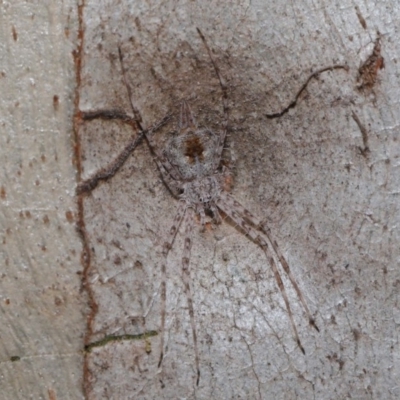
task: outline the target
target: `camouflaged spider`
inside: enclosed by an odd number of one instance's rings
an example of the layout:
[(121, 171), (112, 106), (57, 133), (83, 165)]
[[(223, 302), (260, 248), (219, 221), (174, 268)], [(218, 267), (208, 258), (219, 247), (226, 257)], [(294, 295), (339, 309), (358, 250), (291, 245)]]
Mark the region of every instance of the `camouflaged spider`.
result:
[(154, 140), (153, 133), (167, 122), (169, 115), (151, 128), (146, 130), (142, 128), (140, 114), (133, 104), (131, 88), (127, 80), (121, 49), (119, 53), (123, 78), (130, 99), (133, 118), (120, 111), (104, 111), (82, 113), (83, 120), (88, 120), (96, 118), (119, 119), (135, 127), (140, 133), (132, 137), (130, 142), (110, 165), (87, 180), (80, 183), (77, 190), (78, 194), (92, 191), (101, 180), (107, 180), (114, 175), (140, 142), (144, 139), (150, 147), (163, 181), (173, 195), (180, 203), (173, 222), (163, 246), (163, 261), (161, 269), (162, 278), (161, 287), (161, 350), (159, 362), (160, 368), (164, 355), (164, 339), (166, 308), (166, 270), (167, 258), (181, 224), (186, 225), (182, 263), (184, 288), (187, 298), (194, 348), (198, 385), (200, 374), (199, 357), (193, 300), (190, 289), (190, 277), (189, 268), (192, 239), (193, 224), (197, 215), (203, 228), (208, 220), (218, 224), (222, 223), (221, 212), (234, 223), (247, 236), (263, 250), (270, 264), (285, 303), (296, 341), (301, 351), (305, 353), (299, 337), (286, 291), (274, 255), (278, 260), (287, 275), (301, 302), (311, 325), (318, 329), (302, 294), (276, 241), (272, 239), (269, 230), (228, 192), (226, 184), (230, 179), (229, 169), (221, 163), (228, 129), (229, 119), (227, 88), (203, 34), (198, 28), (198, 32), (207, 50), (222, 91), (223, 119), (222, 128), (219, 133), (199, 127), (187, 101), (182, 102), (177, 133), (167, 143), (165, 150), (160, 151)]

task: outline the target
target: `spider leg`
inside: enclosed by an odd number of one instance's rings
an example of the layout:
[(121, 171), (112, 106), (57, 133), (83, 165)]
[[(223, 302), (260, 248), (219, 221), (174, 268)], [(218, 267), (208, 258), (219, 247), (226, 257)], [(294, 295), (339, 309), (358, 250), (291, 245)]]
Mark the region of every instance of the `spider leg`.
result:
[(197, 129), (197, 124), (192, 112), (191, 111), (189, 104), (184, 99), (181, 104), (181, 108), (179, 124), (179, 129), (180, 131), (188, 128), (191, 128), (195, 130)]
[(261, 223), (260, 225), (258, 225), (259, 230), (265, 234), (272, 245), (274, 250), (277, 255), (280, 262), (285, 272), (289, 278), (307, 314), (309, 321), (310, 325), (312, 325), (319, 333), (319, 329), (315, 322), (315, 320), (312, 316), (308, 308), (307, 304), (301, 291), (291, 272), (290, 268), (287, 262), (279, 248), (276, 240), (271, 238), (270, 229), (263, 227)]
[(138, 110), (134, 105), (132, 99), (132, 91), (127, 81), (126, 76), (121, 49), (118, 47), (123, 79), (123, 80), (127, 90), (131, 107), (134, 117), (132, 118), (121, 110), (100, 110), (96, 111), (82, 112), (81, 116), (83, 120), (103, 119), (108, 120), (116, 119), (128, 124), (134, 128), (139, 130), (139, 134), (136, 136), (132, 136), (129, 142), (118, 156), (106, 167), (101, 169), (90, 178), (80, 183), (75, 191), (79, 194), (92, 191), (95, 187), (96, 188), (99, 182), (113, 177), (122, 166), (133, 151), (142, 140), (153, 133), (166, 123), (170, 117), (169, 114), (159, 122), (154, 125), (149, 129), (143, 129), (141, 116)]
[(165, 328), (166, 306), (166, 266), (168, 254), (171, 249), (177, 233), (181, 224), (186, 211), (186, 204), (182, 202), (178, 209), (176, 214), (172, 225), (168, 234), (168, 238), (163, 244), (162, 254), (163, 256), (163, 261), (161, 269), (161, 332), (160, 357), (158, 365), (159, 369), (163, 361), (164, 353), (164, 336)]
[(214, 170), (216, 170), (219, 166), (223, 151), (227, 134), (229, 121), (229, 115), (228, 100), (227, 87), (221, 74), (218, 66), (213, 57), (211, 50), (206, 41), (205, 37), (198, 27), (196, 28), (201, 39), (207, 51), (213, 65), (216, 74), (219, 81), (222, 93), (222, 98), (224, 117), (222, 128), (216, 150), (214, 165)]
[(175, 198), (179, 198), (179, 197), (182, 192), (182, 188), (178, 180), (175, 179), (165, 167), (163, 163), (156, 157), (154, 157), (154, 160), (160, 172), (163, 181), (172, 194)]
[[(117, 157), (109, 164), (106, 167), (99, 170), (92, 176), (86, 180), (78, 184), (76, 191), (77, 194), (81, 194), (89, 192), (96, 188), (100, 181), (107, 180), (113, 177), (122, 166), (130, 155), (145, 136), (147, 132), (151, 133), (157, 130), (167, 122), (169, 116), (167, 116), (146, 131), (142, 131), (137, 135), (132, 135), (128, 143)], [(132, 126), (137, 121), (136, 120), (121, 112), (103, 110), (94, 112), (84, 113), (83, 118), (85, 120), (89, 120), (97, 118), (112, 119), (120, 119)]]
[(295, 323), (285, 287), (273, 256), (272, 255), (268, 244), (257, 232), (253, 227), (249, 225), (241, 215), (239, 210), (236, 209), (232, 203), (226, 201), (221, 197), (217, 203), (217, 206), (226, 214), (244, 231), (247, 236), (260, 246), (260, 247), (264, 252), (270, 264), (278, 286), (280, 290), (288, 312), (293, 331), (295, 335), (296, 341), (304, 355), (305, 351), (301, 343)]
[[(167, 181), (171, 182), (171, 191), (174, 191), (172, 182), (168, 179), (167, 175), (171, 176), (173, 180), (177, 180), (181, 178), (179, 171), (169, 162), (162, 152), (158, 151), (156, 144), (153, 139), (153, 135), (149, 132), (145, 132), (144, 135), (146, 141), (151, 151), (155, 156), (155, 160), (160, 171), (166, 183)], [(123, 60), (123, 55), (120, 47), (118, 47), (120, 61), (122, 73), (124, 84), (127, 90), (128, 96), (130, 101), (131, 109), (136, 120), (137, 124), (139, 128), (142, 132), (144, 131), (141, 124), (142, 119), (139, 110), (135, 106), (132, 99), (133, 99), (132, 90), (130, 85), (126, 76), (126, 71)], [(166, 118), (169, 119), (170, 115)], [(162, 165), (162, 168), (159, 166)]]
[(271, 234), (269, 228), (265, 228), (261, 222), (241, 204), (231, 196), (229, 194), (223, 193), (221, 196), (225, 203), (230, 205), (230, 207), (238, 211), (250, 222), (250, 224), (260, 231), (265, 234), (268, 240), (271, 244), (283, 268), (296, 292), (306, 312), (310, 324), (319, 332), (319, 329), (316, 324), (314, 319), (311, 314), (308, 307), (303, 295), (296, 281), (291, 272), (289, 265), (280, 250), (276, 240), (272, 239)]
[(195, 355), (195, 360), (197, 372), (197, 378), (196, 383), (198, 386), (200, 377), (199, 358), (199, 354), (197, 342), (197, 336), (194, 315), (193, 298), (190, 289), (190, 273), (189, 269), (190, 255), (192, 243), (192, 233), (193, 227), (194, 211), (192, 208), (188, 208), (188, 212), (186, 218), (186, 230), (185, 235), (184, 248), (182, 260), (182, 276), (184, 284), (184, 287), (187, 298), (189, 312), (190, 322), (191, 325), (193, 338)]
[(165, 176), (165, 181), (170, 181), (170, 179), (175, 180), (182, 180), (181, 174), (169, 161), (162, 152), (159, 152), (154, 141), (150, 135), (150, 137), (146, 135), (146, 139), (149, 146), (153, 154), (153, 158), (164, 179)]
[(199, 214), (200, 218), (200, 223), (202, 227), (202, 230), (204, 230), (206, 221), (205, 222), (206, 217), (205, 216), (205, 212), (204, 208), (202, 204), (198, 204), (196, 208), (196, 212)]
[(221, 224), (222, 220), (221, 216), (217, 207), (212, 201), (210, 204), (210, 210), (212, 211), (213, 217), (214, 220), (216, 224)]
[(136, 120), (139, 128), (141, 131), (145, 131), (144, 130), (141, 124), (142, 120), (139, 110), (136, 108), (133, 102), (133, 93), (126, 76), (126, 70), (123, 61), (123, 56), (122, 51), (120, 47), (118, 47), (118, 51), (121, 68), (123, 81), (125, 86), (127, 90), (128, 95), (131, 108), (131, 109)]

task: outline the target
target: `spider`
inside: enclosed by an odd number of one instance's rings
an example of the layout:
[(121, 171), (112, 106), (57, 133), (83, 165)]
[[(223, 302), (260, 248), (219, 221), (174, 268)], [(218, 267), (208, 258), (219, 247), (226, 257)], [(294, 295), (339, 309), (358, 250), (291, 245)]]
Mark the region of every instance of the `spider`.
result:
[(217, 133), (209, 129), (199, 127), (187, 101), (181, 103), (180, 115), (176, 134), (168, 141), (164, 150), (160, 152), (154, 139), (154, 133), (170, 119), (169, 114), (147, 130), (142, 127), (140, 114), (132, 100), (132, 91), (127, 78), (121, 49), (119, 47), (119, 56), (124, 83), (130, 100), (132, 117), (119, 110), (105, 110), (82, 113), (83, 121), (97, 118), (122, 120), (139, 130), (139, 134), (134, 136), (118, 157), (105, 168), (100, 170), (91, 177), (78, 185), (77, 193), (81, 194), (92, 191), (100, 181), (111, 179), (142, 140), (146, 141), (150, 149), (163, 181), (173, 196), (179, 203), (174, 220), (162, 248), (163, 261), (161, 268), (161, 348), (158, 366), (160, 369), (164, 356), (164, 338), (166, 310), (166, 269), (168, 256), (181, 225), (185, 225), (185, 234), (182, 261), (182, 277), (187, 301), (194, 346), (194, 352), (198, 386), (200, 376), (199, 355), (193, 298), (190, 289), (190, 273), (189, 269), (194, 221), (198, 220), (203, 230), (210, 219), (216, 226), (224, 221), (221, 215), (231, 220), (246, 236), (263, 250), (272, 270), (286, 307), (296, 342), (301, 351), (305, 354), (296, 326), (286, 290), (277, 266), (276, 257), (294, 288), (312, 326), (319, 331), (305, 300), (276, 241), (272, 239), (269, 229), (230, 194), (227, 188), (231, 176), (229, 168), (221, 161), (229, 126), (228, 89), (202, 32), (196, 29), (206, 49), (221, 88), (223, 113), (222, 130)]

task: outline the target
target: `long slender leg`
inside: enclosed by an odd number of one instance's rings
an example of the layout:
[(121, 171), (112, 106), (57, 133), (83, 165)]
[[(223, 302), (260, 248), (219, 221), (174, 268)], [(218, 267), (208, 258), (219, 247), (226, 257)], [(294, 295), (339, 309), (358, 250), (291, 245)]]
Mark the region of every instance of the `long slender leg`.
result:
[(179, 122), (179, 130), (181, 131), (186, 129), (189, 128), (196, 130), (198, 128), (197, 125), (196, 121), (188, 103), (184, 100), (181, 105), (180, 119)]
[[(78, 185), (76, 192), (79, 194), (92, 191), (97, 186), (100, 181), (109, 179), (114, 176), (116, 172), (120, 169), (132, 152), (143, 139), (145, 137), (145, 133), (140, 123), (141, 121), (140, 116), (135, 108), (133, 111), (134, 119), (121, 110), (115, 109), (117, 110), (100, 110), (96, 111), (82, 112), (81, 116), (83, 120), (104, 119), (109, 120), (116, 119), (129, 124), (134, 128), (139, 128), (139, 134), (136, 136), (132, 136), (129, 142), (118, 156), (106, 167), (101, 169), (91, 177)], [(159, 126), (163, 125), (166, 121), (163, 121)], [(132, 103), (131, 98), (130, 101)]]
[[(146, 134), (146, 132), (152, 132), (157, 130), (167, 122), (168, 116), (152, 126), (148, 131), (142, 131), (137, 135), (132, 135), (128, 143), (117, 157), (108, 165), (106, 167), (99, 170), (92, 176), (78, 185), (76, 190), (76, 194), (80, 194), (89, 192), (96, 188), (100, 181), (107, 180), (113, 177), (122, 166), (133, 151), (142, 140)], [(87, 117), (82, 118), (88, 120), (96, 118), (119, 119), (132, 125), (135, 120), (125, 114), (110, 114), (112, 111), (99, 111), (97, 112), (90, 112), (90, 118), (86, 116)], [(110, 115), (114, 117), (109, 118)]]
[(146, 134), (146, 139), (149, 146), (153, 154), (153, 158), (157, 165), (159, 169), (161, 174), (165, 173), (169, 175), (171, 179), (178, 180), (182, 180), (182, 177), (179, 171), (172, 165), (164, 154), (158, 150), (157, 146), (152, 136), (147, 136)]
[(202, 230), (206, 229), (205, 228), (206, 219), (204, 207), (202, 204), (200, 204), (196, 207), (196, 211), (200, 217), (200, 223), (202, 227)]
[(161, 349), (159, 362), (157, 367), (160, 367), (162, 363), (164, 355), (164, 340), (165, 328), (166, 306), (166, 267), (167, 259), (170, 249), (171, 249), (177, 233), (181, 224), (186, 211), (186, 204), (182, 202), (178, 209), (168, 235), (167, 239), (164, 243), (162, 253), (163, 257), (163, 261), (161, 269), (161, 334), (161, 342), (160, 347)]
[[(173, 179), (178, 180), (181, 176), (178, 170), (172, 166), (162, 152), (159, 152), (151, 134), (148, 134), (145, 132), (144, 136), (152, 153), (155, 155), (155, 160), (162, 174), (165, 170)], [(120, 61), (124, 84), (127, 90), (128, 96), (130, 101), (131, 109), (134, 115), (137, 122), (139, 128), (142, 132), (144, 131), (141, 124), (142, 119), (139, 110), (135, 106), (133, 102), (133, 98), (132, 91), (131, 87), (128, 81), (126, 71), (123, 60), (123, 56), (120, 46), (118, 49), (119, 53), (119, 57)], [(167, 177), (163, 175), (164, 181), (168, 181)], [(160, 168), (160, 164), (162, 164), (163, 168)]]
[(154, 157), (154, 160), (159, 170), (163, 180), (165, 184), (171, 192), (174, 197), (179, 198), (179, 197), (182, 192), (182, 188), (178, 180), (175, 180), (173, 176), (171, 175), (169, 171), (167, 171), (163, 163), (156, 157)]
[(153, 133), (167, 122), (170, 116), (167, 116), (148, 130), (143, 129), (141, 122), (142, 120), (139, 112), (135, 107), (132, 100), (132, 91), (127, 81), (122, 59), (122, 54), (119, 47), (119, 53), (123, 75), (123, 79), (127, 90), (131, 107), (134, 117), (132, 118), (123, 111), (118, 109), (112, 110), (100, 110), (96, 111), (82, 112), (81, 116), (83, 120), (91, 120), (99, 118), (109, 120), (116, 119), (128, 124), (134, 128), (139, 130), (139, 134), (136, 136), (132, 136), (129, 142), (115, 160), (106, 167), (101, 169), (93, 176), (78, 185), (76, 192), (79, 194), (92, 191), (97, 186), (100, 181), (109, 179), (114, 176), (117, 171), (122, 167), (128, 157), (147, 134), (150, 135)]
[(277, 244), (276, 240), (271, 238), (271, 234), (269, 228), (265, 228), (261, 222), (251, 213), (242, 205), (230, 195), (222, 192), (221, 197), (225, 203), (229, 205), (232, 209), (236, 210), (257, 229), (266, 235), (274, 250), (283, 268), (296, 292), (306, 312), (310, 324), (319, 332), (319, 329), (316, 324), (314, 319), (311, 314), (308, 307), (303, 295), (296, 281), (291, 272), (289, 265), (284, 257)]
[(123, 61), (123, 55), (120, 47), (118, 47), (119, 58), (121, 66), (122, 73), (122, 77), (124, 82), (125, 87), (126, 87), (132, 112), (137, 122), (138, 126), (141, 131), (145, 131), (144, 130), (141, 124), (142, 120), (139, 110), (136, 108), (133, 102), (133, 93), (126, 76), (126, 72), (125, 67)]
[(261, 224), (258, 226), (259, 230), (265, 234), (272, 245), (274, 250), (277, 255), (280, 262), (285, 272), (289, 278), (307, 314), (308, 319), (310, 324), (319, 332), (319, 329), (317, 325), (308, 308), (307, 304), (301, 291), (291, 272), (290, 268), (286, 260), (280, 250), (276, 241), (270, 237), (270, 229), (265, 227)]
[(206, 41), (205, 37), (198, 27), (197, 29), (199, 35), (205, 46), (214, 68), (216, 74), (220, 84), (222, 93), (222, 98), (224, 117), (223, 124), (216, 150), (214, 165), (214, 169), (217, 169), (219, 167), (220, 161), (224, 147), (227, 133), (228, 129), (229, 117), (228, 98), (227, 91), (227, 87), (223, 79), (218, 66), (213, 57), (211, 50)]
[(192, 235), (194, 214), (194, 210), (191, 208), (189, 208), (186, 218), (186, 228), (184, 246), (183, 256), (182, 261), (182, 274), (184, 285), (185, 291), (187, 298), (189, 313), (190, 320), (192, 331), (194, 345), (195, 357), (195, 361), (197, 372), (197, 378), (196, 383), (198, 386), (200, 377), (199, 358), (199, 353), (198, 349), (196, 328), (195, 324), (194, 313), (193, 300), (190, 288), (190, 270), (189, 272), (190, 255), (192, 243)]
[(300, 340), (294, 320), (293, 315), (285, 288), (276, 263), (272, 255), (267, 243), (257, 232), (254, 228), (250, 226), (240, 214), (238, 210), (230, 204), (226, 202), (222, 198), (217, 202), (217, 206), (235, 222), (255, 243), (259, 245), (264, 252), (270, 264), (278, 286), (280, 290), (286, 306), (297, 343), (304, 355), (305, 352)]
[(212, 201), (210, 204), (210, 208), (213, 214), (214, 223), (219, 224), (222, 222), (221, 216), (218, 209), (214, 203)]

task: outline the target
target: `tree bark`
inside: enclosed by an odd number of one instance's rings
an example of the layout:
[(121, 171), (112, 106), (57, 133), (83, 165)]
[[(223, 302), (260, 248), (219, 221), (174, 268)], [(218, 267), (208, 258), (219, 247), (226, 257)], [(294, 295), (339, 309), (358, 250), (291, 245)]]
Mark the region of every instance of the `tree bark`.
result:
[[(87, 399), (232, 398), (284, 399), (399, 398), (400, 369), (398, 342), (399, 306), (399, 155), (397, 98), (399, 93), (397, 70), (399, 8), (395, 2), (369, 2), (337, 5), (321, 1), (283, 2), (139, 2), (86, 0), (81, 8), (73, 1), (47, 5), (1, 4), (3, 53), (0, 72), (2, 129), (1, 227), (3, 232), (1, 289), (2, 387), (5, 398)], [(167, 260), (166, 330), (161, 332), (163, 243), (167, 238), (179, 205), (164, 185), (146, 140), (140, 142), (114, 177), (96, 182), (89, 192), (75, 197), (76, 185), (108, 165), (140, 131), (135, 122), (114, 118), (91, 118), (98, 110), (118, 110), (118, 115), (142, 116), (141, 127), (148, 128), (171, 112), (171, 120), (153, 135), (157, 148), (164, 149), (172, 131), (176, 129), (181, 101), (188, 101), (199, 125), (218, 132), (223, 122), (222, 92), (212, 61), (196, 29), (201, 29), (227, 89), (230, 116), (225, 165), (233, 170), (230, 194), (261, 220), (279, 246), (320, 330), (310, 327), (307, 315), (284, 269), (280, 269), (305, 355), (296, 343), (285, 303), (266, 254), (227, 218), (219, 226), (201, 231), (199, 223), (193, 223), (190, 280), (199, 357), (200, 379), (198, 386), (192, 328), (182, 276), (182, 263), (185, 227), (180, 228)], [(131, 107), (119, 58), (121, 52), (135, 110)], [(162, 335), (165, 339), (163, 364), (158, 366)]]
[(72, 51), (76, 48), (78, 27), (76, 1), (44, 2), (5, 1), (0, 4), (1, 47), (0, 66), (1, 173), (0, 204), (1, 247), (0, 254), (1, 275), (0, 286), (0, 306), (1, 310), (0, 333), (1, 343), (0, 390), (2, 399), (83, 399), (82, 365), (83, 361), (82, 343), (86, 327), (87, 297), (81, 289), (81, 259), (82, 245), (76, 231), (77, 212), (74, 190), (76, 183), (76, 170), (73, 145), (73, 119), (76, 82)]

